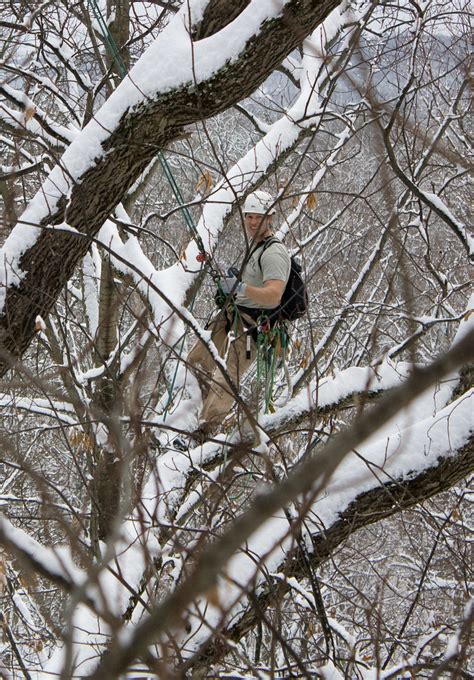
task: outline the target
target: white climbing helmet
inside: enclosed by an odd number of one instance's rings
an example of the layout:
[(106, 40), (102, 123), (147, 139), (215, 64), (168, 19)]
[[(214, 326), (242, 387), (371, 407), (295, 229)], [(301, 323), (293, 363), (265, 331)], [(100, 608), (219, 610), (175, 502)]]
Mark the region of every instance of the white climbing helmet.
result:
[(274, 205), (275, 202), (272, 196), (266, 192), (261, 190), (258, 190), (248, 195), (245, 201), (243, 209), (244, 214), (248, 213), (252, 213), (266, 215), (273, 215), (276, 211)]

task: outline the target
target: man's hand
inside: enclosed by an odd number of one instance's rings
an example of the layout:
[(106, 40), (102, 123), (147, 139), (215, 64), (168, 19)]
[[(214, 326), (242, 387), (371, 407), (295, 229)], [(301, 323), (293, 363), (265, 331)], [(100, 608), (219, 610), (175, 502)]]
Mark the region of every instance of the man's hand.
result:
[(242, 293), (245, 285), (243, 282), (238, 282), (237, 278), (233, 275), (224, 277), (220, 282), (221, 290), (226, 296), (231, 294), (236, 295)]

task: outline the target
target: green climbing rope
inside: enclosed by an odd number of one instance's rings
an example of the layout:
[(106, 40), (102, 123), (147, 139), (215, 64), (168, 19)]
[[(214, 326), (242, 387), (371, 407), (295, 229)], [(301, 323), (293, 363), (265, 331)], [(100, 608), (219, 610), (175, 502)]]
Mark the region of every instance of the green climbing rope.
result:
[[(164, 174), (173, 192), (188, 228), (199, 249), (198, 262), (205, 262), (207, 258), (204, 244), (196, 228), (189, 210), (184, 204), (183, 196), (169, 164), (162, 153), (158, 152), (157, 156)], [(89, 5), (93, 13), (104, 39), (106, 46), (110, 53), (116, 66), (117, 71), (122, 78), (127, 75), (127, 69), (118, 48), (99, 7), (96, 0), (88, 0)], [(178, 367), (177, 363), (171, 383), (168, 389), (168, 401), (164, 411), (164, 420), (165, 420), (172, 400), (172, 396), (177, 377)], [(178, 356), (181, 356), (184, 346), (184, 336), (181, 341)], [(194, 306), (195, 298), (194, 296), (190, 306), (191, 312)]]

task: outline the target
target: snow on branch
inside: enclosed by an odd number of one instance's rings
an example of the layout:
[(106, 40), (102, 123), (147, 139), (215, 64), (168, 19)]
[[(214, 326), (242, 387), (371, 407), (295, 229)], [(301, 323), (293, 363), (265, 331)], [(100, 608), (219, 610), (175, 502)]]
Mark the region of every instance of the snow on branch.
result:
[[(266, 575), (269, 571), (282, 572), (290, 579), (304, 576), (303, 562), (297, 555), (303, 549), (316, 568), (322, 564), (342, 541), (359, 528), (383, 519), (447, 489), (474, 469), (474, 425), (472, 418), (474, 403), (474, 391), (471, 392), (431, 417), (386, 440), (381, 440), (369, 447), (360, 447), (346, 458), (328, 485), (314, 500), (309, 513), (306, 505), (304, 527), (295, 550), (278, 562), (281, 553), (274, 551), (270, 556), (263, 551), (253, 555), (255, 566), (248, 582), (257, 593), (258, 608), (247, 598), (241, 597), (237, 607), (226, 610), (227, 625), (222, 632), (225, 638), (237, 641), (261, 619), (261, 611), (278, 597), (274, 587), (283, 595), (287, 586), (284, 580), (279, 586), (270, 586)], [(213, 644), (206, 652), (193, 661), (193, 668), (218, 662), (223, 650)], [(201, 628), (186, 643), (186, 649), (191, 645), (189, 657), (196, 653), (206, 640), (207, 632)], [(282, 527), (279, 535), (274, 526), (273, 541), (284, 547), (288, 529)], [(226, 567), (227, 579), (233, 578)], [(386, 442), (392, 451), (387, 455)], [(245, 560), (245, 552), (241, 552), (241, 560)], [(263, 524), (271, 531), (272, 525)]]
[(78, 128), (66, 127), (56, 123), (48, 117), (47, 113), (40, 108), (28, 97), (23, 93), (18, 91), (6, 84), (0, 85), (0, 92), (11, 101), (23, 108), (23, 112), (15, 111), (3, 107), (3, 115), (7, 122), (21, 130), (30, 132), (34, 135), (44, 138), (52, 147), (63, 147), (72, 143), (79, 132)]
[(0, 394), (0, 408), (7, 412), (11, 412), (17, 409), (27, 411), (32, 414), (47, 416), (68, 425), (77, 425), (77, 419), (68, 414), (74, 414), (74, 408), (70, 403), (64, 402), (56, 402), (46, 399), (38, 399), (23, 397), (15, 397), (8, 395)]
[[(294, 579), (305, 578), (306, 574), (302, 554), (311, 561), (313, 568), (317, 568), (326, 561), (343, 542), (358, 529), (391, 516), (448, 489), (466, 476), (474, 467), (474, 437), (472, 429), (465, 444), (458, 451), (451, 447), (447, 456), (433, 460), (434, 466), (418, 473), (413, 470), (411, 475), (403, 479), (392, 479), (387, 483), (374, 484), (371, 490), (359, 493), (356, 487), (354, 494), (354, 499), (347, 508), (343, 509), (338, 517), (323, 529), (318, 530), (315, 525), (313, 534), (306, 533), (302, 535), (297, 548), (280, 564), (273, 580), (270, 584), (261, 579), (257, 592), (258, 607), (254, 606), (256, 601), (243, 603), (236, 616), (228, 618), (220, 634), (232, 644), (238, 642), (256, 625), (261, 621), (262, 611), (283, 597), (289, 586), (294, 585)], [(219, 661), (225, 651), (219, 645), (212, 643), (204, 652), (193, 659), (192, 666), (196, 671)], [(397, 666), (387, 669), (387, 677), (396, 670)], [(283, 570), (286, 577), (279, 576)], [(348, 638), (347, 643), (351, 646), (352, 641)], [(329, 496), (330, 502), (334, 501), (333, 497)], [(420, 450), (415, 446), (414, 453)]]
[(31, 569), (45, 577), (49, 580), (59, 585), (68, 592), (79, 586), (84, 580), (86, 576), (85, 572), (76, 567), (66, 549), (61, 549), (60, 547), (46, 548), (35, 540), (24, 531), (10, 523), (5, 516), (0, 515), (0, 542)]
[[(326, 502), (326, 523), (335, 521), (342, 510), (367, 489), (366, 484), (371, 480), (371, 488), (381, 485), (377, 475), (364, 463), (364, 474), (355, 480), (355, 489), (346, 477), (341, 482), (338, 470), (352, 450), (356, 450), (381, 427), (432, 385), (474, 357), (474, 332), (470, 332), (449, 351), (426, 368), (418, 369), (400, 386), (392, 390), (372, 409), (358, 417), (353, 425), (335, 437), (321, 449), (305, 459), (281, 482), (255, 496), (252, 503), (219, 538), (202, 547), (191, 571), (172, 593), (135, 627), (123, 645), (117, 639), (111, 653), (101, 660), (91, 678), (100, 678), (107, 674), (120, 673), (167, 629), (180, 623), (181, 611), (212, 588), (214, 597), (225, 602), (225, 591), (229, 583), (241, 583), (240, 573), (247, 575), (247, 583), (254, 582), (263, 567), (259, 554), (264, 560), (264, 573), (278, 570), (271, 556), (281, 561), (281, 551), (293, 541), (286, 514), (281, 515), (281, 509), (297, 502), (302, 494), (309, 494), (319, 517)], [(411, 457), (401, 445), (401, 433), (394, 439), (392, 445), (393, 454), (387, 474), (391, 482), (395, 481), (393, 476), (409, 479), (437, 465), (439, 458), (454, 458), (459, 450), (470, 447), (472, 466), (472, 410), (474, 395), (472, 391), (430, 419), (407, 430), (407, 440), (417, 453), (415, 468), (411, 462)], [(186, 636), (186, 657), (199, 650), (214, 627), (202, 626), (202, 612), (211, 611), (211, 625), (213, 618), (211, 603), (201, 600), (195, 625), (191, 624), (191, 634)], [(263, 556), (258, 550), (258, 541), (253, 539), (266, 535), (262, 548)], [(336, 494), (324, 492), (329, 482)], [(377, 449), (383, 460), (385, 449), (378, 444)], [(342, 500), (338, 498), (345, 488), (349, 495)], [(273, 548), (269, 552), (268, 532), (272, 537)], [(235, 553), (245, 544), (251, 549)], [(378, 471), (381, 461), (379, 457), (374, 463)], [(250, 562), (254, 565), (252, 575), (247, 566)], [(225, 566), (225, 579), (221, 573)], [(305, 508), (309, 507), (306, 495)], [(241, 597), (238, 607), (243, 606)]]
[[(319, 418), (344, 406), (364, 401), (370, 401), (405, 382), (416, 368), (411, 363), (386, 361), (375, 367), (353, 367), (340, 371), (336, 376), (312, 380), (283, 407), (272, 414), (260, 416), (261, 442), (268, 442), (278, 433), (293, 428), (297, 424), (309, 419)], [(248, 442), (242, 442), (241, 434), (237, 433), (230, 439), (223, 434), (215, 436), (212, 440), (185, 453), (173, 450), (168, 451), (161, 455), (157, 462), (156, 477), (152, 477), (145, 489), (147, 512), (165, 524), (176, 519), (176, 511), (180, 508), (180, 515), (188, 510), (189, 503), (182, 504), (191, 480), (203, 470), (219, 465), (224, 457), (223, 450), (238, 448)], [(412, 417), (418, 420), (428, 417), (434, 408), (438, 410), (447, 404), (458, 382), (458, 375), (443, 381), (434, 394), (430, 392), (416, 401), (416, 407), (411, 407)], [(179, 410), (175, 420), (182, 424), (187, 408), (186, 401)], [(393, 422), (390, 427), (396, 430), (406, 426), (403, 421), (399, 424)], [(174, 421), (171, 417), (163, 426), (172, 426)]]

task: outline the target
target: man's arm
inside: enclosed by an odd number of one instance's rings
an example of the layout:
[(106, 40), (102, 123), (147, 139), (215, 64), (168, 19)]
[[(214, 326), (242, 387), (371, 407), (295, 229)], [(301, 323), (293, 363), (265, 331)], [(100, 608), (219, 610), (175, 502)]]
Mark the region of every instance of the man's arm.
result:
[(242, 293), (243, 294), (258, 304), (267, 306), (276, 307), (280, 304), (285, 287), (285, 281), (274, 279), (272, 280), (267, 280), (262, 287), (256, 287), (245, 284)]

